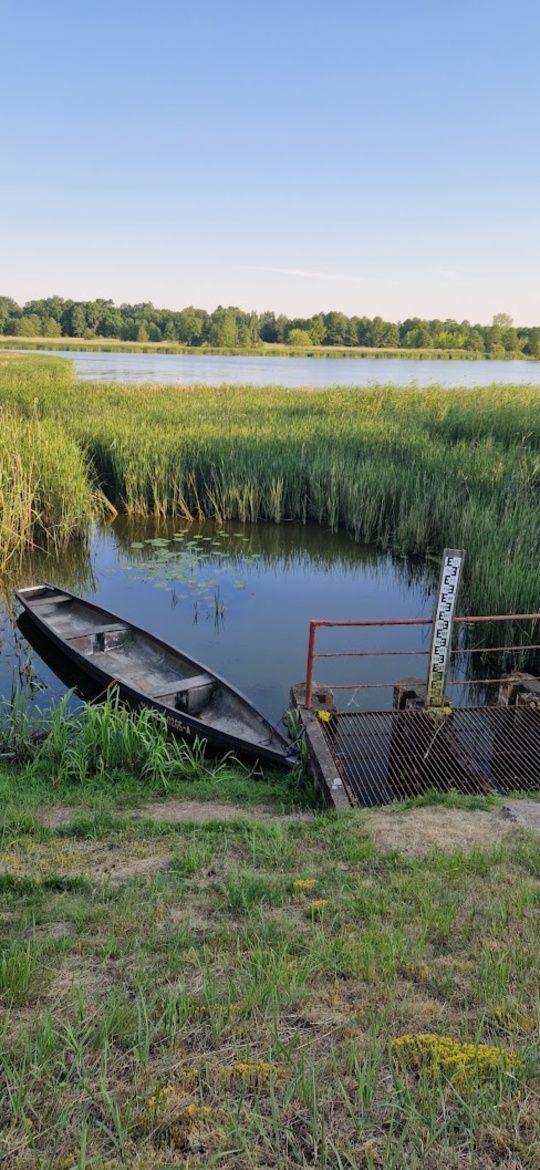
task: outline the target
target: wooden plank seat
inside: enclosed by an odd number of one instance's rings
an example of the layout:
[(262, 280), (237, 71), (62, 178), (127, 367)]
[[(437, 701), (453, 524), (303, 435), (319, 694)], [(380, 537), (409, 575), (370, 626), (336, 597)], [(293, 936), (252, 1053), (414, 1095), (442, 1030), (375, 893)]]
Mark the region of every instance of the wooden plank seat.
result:
[(32, 609), (46, 605), (52, 605), (57, 606), (61, 604), (73, 603), (73, 598), (69, 596), (61, 596), (57, 597), (48, 595), (38, 598), (32, 599)]
[(181, 679), (172, 680), (168, 691), (152, 691), (152, 697), (189, 714), (195, 715), (199, 714), (212, 698), (216, 689), (216, 681), (206, 674), (200, 674)]
[(170, 684), (166, 690), (150, 691), (153, 698), (158, 699), (183, 693), (190, 690), (194, 690), (201, 687), (205, 687), (214, 682), (209, 675), (205, 674), (179, 679), (174, 679), (170, 680)]
[(124, 623), (109, 623), (99, 626), (94, 626), (65, 637), (65, 641), (69, 643), (76, 641), (80, 638), (104, 634), (110, 632), (119, 632), (126, 631), (130, 628)]

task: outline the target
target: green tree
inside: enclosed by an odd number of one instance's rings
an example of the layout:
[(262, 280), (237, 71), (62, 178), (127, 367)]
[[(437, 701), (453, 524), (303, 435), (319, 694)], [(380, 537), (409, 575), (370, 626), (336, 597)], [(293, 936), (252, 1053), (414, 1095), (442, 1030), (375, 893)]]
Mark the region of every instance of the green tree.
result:
[(2, 296), (0, 299), (0, 332), (7, 333), (7, 325), (10, 320), (15, 321), (20, 314), (20, 310), (15, 301), (11, 298)]
[(319, 313), (312, 317), (309, 323), (309, 331), (313, 345), (322, 345), (324, 341), (325, 331), (325, 324), (323, 314)]
[(238, 341), (236, 311), (234, 308), (224, 308), (220, 306), (210, 315), (207, 333), (207, 340), (210, 345), (218, 347), (232, 348), (236, 347)]
[(81, 303), (73, 303), (62, 316), (62, 322), (63, 332), (69, 336), (74, 337), (82, 337), (87, 326), (86, 314), (84, 307)]
[(521, 348), (521, 344), (517, 332), (516, 328), (505, 328), (502, 332), (502, 343), (506, 352), (519, 352)]
[(138, 325), (136, 339), (139, 342), (147, 342), (149, 339), (149, 333), (145, 322), (142, 322)]
[(41, 329), (41, 335), (47, 337), (57, 337), (61, 335), (61, 327), (59, 321), (55, 318), (51, 316), (46, 316), (42, 318)]
[(526, 337), (524, 340), (524, 352), (536, 358), (540, 358), (540, 327), (534, 327), (529, 329)]
[(16, 330), (16, 336), (37, 337), (42, 336), (42, 323), (40, 317), (36, 314), (32, 314), (24, 315), (17, 321)]
[(513, 324), (513, 320), (511, 316), (505, 313), (496, 313), (492, 319), (492, 325), (502, 330), (506, 330), (512, 328)]
[(308, 330), (299, 328), (292, 328), (289, 332), (287, 338), (287, 342), (292, 346), (306, 347), (312, 345), (312, 338), (310, 333)]
[(477, 352), (479, 353), (484, 351), (484, 340), (481, 331), (476, 328), (471, 328), (465, 340), (464, 348), (467, 350)]
[(346, 345), (346, 339), (348, 322), (346, 316), (342, 313), (333, 311), (325, 315), (325, 344), (330, 345)]

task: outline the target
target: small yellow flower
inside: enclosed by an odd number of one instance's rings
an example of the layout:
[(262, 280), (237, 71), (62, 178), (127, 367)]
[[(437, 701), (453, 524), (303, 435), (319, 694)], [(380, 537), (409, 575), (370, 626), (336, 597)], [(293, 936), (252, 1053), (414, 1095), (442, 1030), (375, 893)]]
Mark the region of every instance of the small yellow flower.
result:
[(147, 1104), (152, 1109), (164, 1104), (168, 1096), (174, 1092), (174, 1087), (169, 1085), (157, 1090), (156, 1094), (149, 1098)]
[(195, 1120), (210, 1116), (212, 1112), (211, 1108), (208, 1106), (201, 1106), (191, 1103), (185, 1107), (184, 1113), (186, 1117)]
[(322, 912), (327, 905), (329, 904), (329, 900), (324, 898), (318, 898), (320, 899), (315, 899), (310, 902), (308, 908), (309, 910), (317, 912)]
[(331, 712), (325, 709), (321, 709), (317, 713), (318, 718), (321, 722), (326, 723), (331, 720)]
[(251, 1083), (264, 1084), (273, 1078), (280, 1078), (283, 1074), (283, 1070), (277, 1065), (262, 1060), (257, 1062), (237, 1061), (223, 1070), (230, 1078), (237, 1078), (244, 1083)]
[(314, 889), (317, 884), (316, 879), (296, 879), (293, 883), (293, 889), (299, 892), (305, 893), (310, 892)]
[(516, 1059), (513, 1054), (501, 1048), (484, 1044), (461, 1043), (449, 1037), (430, 1034), (418, 1034), (399, 1037), (392, 1042), (392, 1050), (399, 1063), (406, 1067), (416, 1070), (425, 1069), (431, 1074), (445, 1073), (452, 1079), (465, 1083), (468, 1079), (487, 1076), (510, 1071), (515, 1067)]

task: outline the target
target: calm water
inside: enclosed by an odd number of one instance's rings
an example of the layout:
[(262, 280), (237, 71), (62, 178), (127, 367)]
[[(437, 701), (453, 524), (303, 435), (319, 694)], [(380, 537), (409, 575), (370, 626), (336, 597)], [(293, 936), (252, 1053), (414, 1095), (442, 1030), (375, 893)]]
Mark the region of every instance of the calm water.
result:
[(514, 361), (492, 361), (377, 359), (336, 359), (269, 357), (229, 357), (206, 355), (183, 355), (54, 351), (59, 356), (69, 357), (74, 363), (79, 379), (118, 383), (157, 384), (225, 384), (278, 385), (289, 387), (369, 386), (378, 384), (423, 387), (436, 384), (446, 387), (489, 385), (495, 383), (540, 385), (540, 362)]
[[(402, 559), (354, 543), (346, 534), (332, 534), (318, 527), (305, 528), (295, 524), (244, 526), (183, 525), (179, 523), (133, 523), (123, 518), (106, 528), (97, 528), (86, 546), (76, 545), (58, 562), (38, 556), (23, 575), (4, 584), (5, 601), (1, 619), (0, 693), (9, 698), (15, 685), (22, 685), (32, 702), (43, 708), (67, 689), (34, 651), (15, 624), (16, 608), (8, 603), (14, 587), (49, 580), (100, 603), (191, 653), (234, 683), (274, 719), (279, 719), (288, 704), (289, 687), (304, 678), (308, 620), (315, 617), (344, 618), (418, 617), (431, 613), (436, 567)], [(322, 660), (317, 671), (318, 682), (381, 682), (425, 670), (425, 660), (407, 656), (400, 658)], [(323, 631), (319, 649), (418, 649), (426, 636), (413, 629), (397, 631)], [(340, 703), (377, 709), (391, 704), (391, 688), (339, 693)]]

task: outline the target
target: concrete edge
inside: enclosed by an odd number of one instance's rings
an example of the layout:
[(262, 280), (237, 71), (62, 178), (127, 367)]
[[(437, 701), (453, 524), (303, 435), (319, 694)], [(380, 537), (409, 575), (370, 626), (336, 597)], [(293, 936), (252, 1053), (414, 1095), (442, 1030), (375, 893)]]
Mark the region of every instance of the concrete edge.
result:
[(290, 694), (292, 707), (298, 714), (304, 733), (312, 775), (326, 803), (338, 809), (350, 809), (353, 805), (342, 779), (337, 771), (335, 763), (326, 743), (321, 726), (316, 714), (316, 709), (327, 710), (333, 705), (332, 696), (325, 696), (326, 701), (311, 711), (306, 710), (304, 703), (305, 688), (302, 683), (291, 688)]

